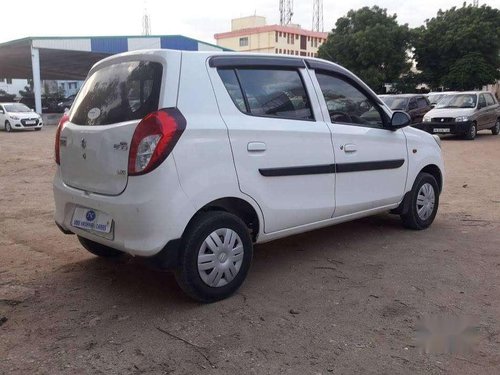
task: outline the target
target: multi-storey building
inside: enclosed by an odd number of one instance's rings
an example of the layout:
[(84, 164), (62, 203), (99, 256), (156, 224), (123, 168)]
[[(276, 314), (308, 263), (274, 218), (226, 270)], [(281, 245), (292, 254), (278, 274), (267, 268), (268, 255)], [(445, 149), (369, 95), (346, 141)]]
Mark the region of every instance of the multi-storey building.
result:
[(214, 36), (219, 46), (237, 51), (246, 52), (283, 54), (295, 55), (313, 57), (317, 56), (318, 47), (326, 40), (328, 33), (322, 32), (317, 32), (303, 29), (298, 25), (289, 25), (285, 26), (275, 25), (267, 25), (265, 17), (257, 16), (250, 16), (231, 20), (231, 31), (215, 34)]

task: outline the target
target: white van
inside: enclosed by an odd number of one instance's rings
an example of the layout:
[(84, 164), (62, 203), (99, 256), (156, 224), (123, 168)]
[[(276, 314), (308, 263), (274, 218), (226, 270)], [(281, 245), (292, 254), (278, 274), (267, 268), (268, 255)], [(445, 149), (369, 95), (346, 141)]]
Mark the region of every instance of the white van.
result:
[(233, 53), (184, 52), (168, 50), (152, 50), (120, 54), (101, 61), (92, 68), (69, 113), (61, 121), (56, 136), (55, 155), (58, 166), (54, 181), (55, 221), (64, 233), (76, 234), (84, 247), (96, 255), (108, 257), (125, 253), (154, 259), (165, 268), (174, 268), (179, 285), (192, 297), (206, 303), (227, 297), (241, 285), (250, 267), (254, 243), (260, 243), (386, 211), (399, 214), (406, 227), (423, 230), (432, 223), (436, 214), (443, 182), (443, 162), (438, 138), (410, 127), (410, 117), (403, 112), (391, 112), (369, 88), (349, 71), (333, 63), (309, 58)]

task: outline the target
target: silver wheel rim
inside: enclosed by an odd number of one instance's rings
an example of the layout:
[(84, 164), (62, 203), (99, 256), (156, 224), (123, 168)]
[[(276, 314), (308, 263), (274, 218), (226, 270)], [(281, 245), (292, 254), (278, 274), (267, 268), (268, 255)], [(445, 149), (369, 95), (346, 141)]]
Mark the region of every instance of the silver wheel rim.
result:
[(233, 230), (226, 228), (221, 228), (211, 233), (204, 241), (200, 248), (198, 255), (198, 272), (203, 282), (211, 287), (221, 287), (227, 285), (235, 278), (239, 271), (243, 262), (244, 250), (243, 244), (238, 234)]
[(476, 127), (477, 126), (473, 125), (471, 127), (471, 136), (474, 137), (475, 137), (476, 133)]
[(495, 127), (496, 132), (499, 132), (500, 130), (500, 121), (497, 121)]
[(435, 201), (435, 194), (433, 186), (429, 183), (424, 183), (419, 190), (416, 203), (417, 213), (420, 219), (424, 221), (428, 219), (432, 214), (434, 209)]

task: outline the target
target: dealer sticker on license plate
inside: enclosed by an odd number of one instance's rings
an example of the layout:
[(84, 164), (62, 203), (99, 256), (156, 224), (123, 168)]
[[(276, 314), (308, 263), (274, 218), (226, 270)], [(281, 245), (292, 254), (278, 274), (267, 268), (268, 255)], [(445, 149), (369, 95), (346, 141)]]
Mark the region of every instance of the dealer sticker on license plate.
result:
[(74, 212), (72, 220), (71, 225), (78, 228), (89, 230), (93, 230), (99, 232), (106, 233), (110, 233), (112, 225), (112, 220), (111, 216), (105, 213), (92, 209), (77, 207)]
[(449, 133), (450, 131), (450, 129), (448, 128), (435, 128), (434, 131), (436, 133)]

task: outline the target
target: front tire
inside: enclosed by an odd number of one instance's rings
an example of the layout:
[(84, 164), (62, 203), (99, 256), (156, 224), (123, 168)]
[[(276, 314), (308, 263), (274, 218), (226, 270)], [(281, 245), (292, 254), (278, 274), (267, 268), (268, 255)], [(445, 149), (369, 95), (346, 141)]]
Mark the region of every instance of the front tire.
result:
[(409, 199), (408, 210), (404, 213), (400, 215), (404, 226), (410, 229), (421, 230), (428, 228), (433, 222), (438, 210), (439, 202), (439, 188), (436, 179), (431, 175), (427, 173), (420, 173), (417, 177), (410, 193), (407, 199)]
[(83, 247), (91, 253), (100, 257), (107, 258), (112, 258), (122, 256), (123, 252), (98, 243), (85, 238), (80, 236), (77, 236), (80, 243)]
[(12, 128), (10, 123), (11, 122), (7, 121), (5, 123), (5, 131), (8, 132), (12, 132)]
[(465, 139), (468, 140), (474, 140), (477, 134), (477, 127), (476, 123), (472, 123), (465, 135)]
[(492, 128), (491, 129), (493, 135), (498, 135), (500, 132), (500, 119), (497, 119), (497, 120), (494, 127)]
[(200, 215), (189, 227), (183, 237), (183, 248), (180, 255), (179, 266), (176, 272), (176, 280), (183, 291), (195, 300), (206, 303), (214, 302), (229, 297), (241, 286), (249, 270), (253, 253), (253, 246), (249, 231), (244, 222), (237, 216), (224, 212), (208, 212)]

